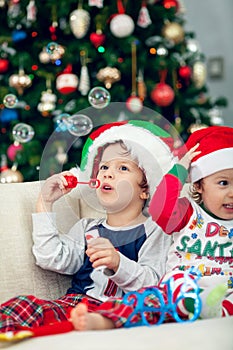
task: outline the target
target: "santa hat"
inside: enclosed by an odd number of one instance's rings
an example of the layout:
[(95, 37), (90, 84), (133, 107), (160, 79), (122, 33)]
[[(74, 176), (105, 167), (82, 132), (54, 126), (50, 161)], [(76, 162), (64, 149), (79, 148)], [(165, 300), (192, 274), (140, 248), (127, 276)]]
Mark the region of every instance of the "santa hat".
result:
[[(99, 148), (109, 143), (113, 143), (117, 141), (122, 140), (133, 158), (137, 160), (139, 167), (144, 170), (149, 186), (150, 196), (152, 195), (163, 176), (174, 164), (174, 157), (171, 151), (172, 150), (174, 141), (170, 134), (150, 122), (138, 120), (132, 120), (128, 121), (116, 122), (103, 125), (91, 133), (84, 145), (82, 153), (82, 157), (80, 167), (71, 170), (77, 177), (79, 181), (89, 181), (92, 176), (94, 160), (98, 152)], [(91, 189), (87, 186), (77, 186), (78, 191), (80, 192), (83, 199), (91, 206), (95, 207), (95, 209), (102, 211), (95, 194), (95, 190)]]
[(197, 150), (202, 152), (194, 158), (191, 163), (190, 172), (190, 177), (192, 182), (195, 182), (216, 172), (226, 169), (233, 168), (233, 128), (225, 126), (211, 126), (196, 131), (192, 133), (187, 141), (185, 146), (189, 150), (193, 147), (198, 143), (200, 144)]

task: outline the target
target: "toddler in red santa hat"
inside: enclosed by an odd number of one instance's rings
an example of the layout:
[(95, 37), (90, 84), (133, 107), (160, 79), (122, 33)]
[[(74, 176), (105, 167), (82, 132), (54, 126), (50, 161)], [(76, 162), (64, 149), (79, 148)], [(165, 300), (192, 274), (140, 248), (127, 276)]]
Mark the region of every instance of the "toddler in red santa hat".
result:
[[(151, 201), (149, 211), (153, 218), (165, 232), (174, 238), (168, 254), (167, 271), (185, 270), (194, 265), (202, 274), (199, 284), (203, 290), (201, 294), (203, 299), (202, 317), (214, 317), (220, 315), (233, 315), (233, 128), (226, 126), (212, 126), (195, 131), (190, 136), (185, 146), (186, 150), (185, 154), (175, 166), (166, 174), (158, 187)], [(180, 197), (180, 192), (189, 174), (191, 182), (190, 197)], [(212, 291), (209, 295), (210, 288)]]

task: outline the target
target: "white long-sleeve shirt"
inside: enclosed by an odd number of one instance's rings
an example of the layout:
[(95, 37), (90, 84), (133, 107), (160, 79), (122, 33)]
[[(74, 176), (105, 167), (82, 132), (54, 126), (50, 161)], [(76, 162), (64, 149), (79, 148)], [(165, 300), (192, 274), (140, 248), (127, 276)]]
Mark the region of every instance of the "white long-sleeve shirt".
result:
[[(45, 269), (55, 271), (64, 274), (73, 275), (72, 286), (68, 289), (67, 293), (79, 293), (86, 294), (102, 301), (106, 300), (111, 296), (119, 297), (129, 291), (133, 291), (148, 286), (155, 285), (164, 273), (167, 254), (171, 241), (169, 236), (165, 235), (157, 224), (149, 217), (144, 223), (129, 227), (112, 227), (107, 224), (105, 219), (91, 219), (85, 218), (78, 221), (67, 234), (59, 234), (56, 225), (56, 213), (36, 213), (32, 215), (33, 221), (33, 252), (35, 256), (37, 265)], [(120, 254), (120, 262), (119, 267), (116, 273), (108, 269), (101, 271), (93, 269), (88, 257), (85, 253), (87, 246), (85, 234), (93, 229), (98, 230), (99, 236), (109, 239)]]

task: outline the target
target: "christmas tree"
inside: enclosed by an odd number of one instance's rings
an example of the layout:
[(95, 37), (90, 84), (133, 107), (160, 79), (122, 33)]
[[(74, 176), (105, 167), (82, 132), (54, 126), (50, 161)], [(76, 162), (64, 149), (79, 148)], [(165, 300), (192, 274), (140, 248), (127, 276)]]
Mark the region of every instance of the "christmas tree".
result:
[[(81, 132), (75, 143), (72, 134), (63, 129), (63, 125), (79, 112), (89, 107), (92, 98), (98, 122), (108, 122), (112, 110), (108, 106), (108, 101), (125, 103), (124, 118), (131, 119), (140, 119), (143, 105), (167, 119), (177, 130), (184, 140), (195, 128), (213, 124), (213, 111), (227, 104), (224, 97), (213, 100), (208, 94), (206, 83), (206, 73), (205, 56), (200, 50), (194, 32), (185, 32), (185, 8), (181, 0), (149, 0), (145, 1), (121, 0), (59, 0), (0, 0), (1, 35), (0, 40), (0, 125), (1, 141), (0, 146), (2, 182), (32, 181), (39, 178), (39, 168), (43, 152), (49, 139), (51, 148), (47, 149), (45, 178), (61, 169), (67, 169), (79, 163), (82, 146), (85, 137)], [(6, 170), (11, 170), (8, 181), (4, 175)], [(67, 144), (72, 145), (67, 155)], [(159, 123), (159, 117), (151, 122)], [(100, 94), (103, 102), (97, 101)], [(67, 136), (56, 137), (58, 133)]]

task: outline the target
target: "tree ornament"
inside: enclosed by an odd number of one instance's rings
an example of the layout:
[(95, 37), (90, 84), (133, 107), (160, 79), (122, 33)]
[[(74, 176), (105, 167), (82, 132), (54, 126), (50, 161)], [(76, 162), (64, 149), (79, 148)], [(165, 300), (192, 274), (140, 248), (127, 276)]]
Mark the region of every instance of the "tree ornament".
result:
[(110, 89), (113, 83), (114, 83), (120, 80), (121, 79), (121, 75), (120, 71), (116, 68), (107, 66), (107, 67), (100, 69), (97, 74), (96, 77), (99, 81), (104, 82), (105, 87), (108, 89)]
[(190, 82), (190, 81), (192, 74), (192, 70), (190, 66), (184, 65), (179, 68), (178, 73), (179, 77), (183, 79), (185, 82), (187, 86)]
[(138, 95), (142, 102), (146, 98), (147, 92), (146, 84), (145, 83), (143, 74), (142, 70), (139, 70), (137, 80), (137, 85)]
[(46, 91), (42, 91), (41, 98), (41, 102), (39, 103), (37, 108), (42, 115), (44, 117), (48, 117), (51, 113), (51, 112), (55, 110), (56, 106), (57, 97), (56, 95), (52, 93), (51, 86), (51, 81), (48, 79), (46, 82), (47, 89)]
[(79, 86), (78, 90), (79, 90), (82, 96), (86, 96), (88, 93), (90, 89), (90, 79), (89, 77), (87, 65), (88, 59), (86, 56), (86, 53), (83, 49), (80, 53), (81, 68)]
[(149, 12), (147, 8), (147, 5), (145, 0), (143, 0), (142, 3), (141, 9), (140, 9), (137, 22), (137, 25), (142, 28), (147, 28), (152, 22), (150, 17)]
[(52, 41), (56, 41), (57, 39), (57, 35), (56, 33), (58, 25), (57, 21), (53, 21), (51, 26), (49, 28), (51, 39)]
[(78, 84), (79, 81), (77, 76), (76, 75), (72, 73), (72, 66), (73, 65), (69, 64), (67, 66), (61, 74), (59, 74), (56, 80), (56, 89), (62, 94), (69, 94), (74, 92), (77, 90)]
[(91, 8), (91, 6), (95, 6), (99, 8), (103, 8), (103, 0), (88, 0), (88, 4)]
[(6, 4), (6, 0), (0, 0), (0, 8), (4, 8)]
[(193, 53), (199, 52), (201, 49), (200, 50), (200, 45), (198, 41), (196, 39), (190, 38), (186, 40), (186, 46), (187, 50)]
[(105, 43), (106, 36), (103, 34), (101, 29), (98, 29), (97, 31), (90, 34), (90, 40), (94, 46), (96, 48), (97, 48), (102, 45), (103, 45), (104, 41)]
[(151, 98), (158, 106), (162, 107), (166, 107), (170, 105), (173, 102), (174, 98), (174, 90), (167, 84), (163, 82), (161, 82), (156, 85), (156, 87), (152, 90), (151, 94)]
[(162, 107), (166, 107), (170, 105), (173, 101), (175, 96), (174, 90), (167, 84), (165, 82), (166, 77), (167, 73), (167, 70), (164, 70), (160, 72), (161, 77), (160, 81), (151, 92), (151, 98), (158, 106)]
[(79, 8), (75, 10), (70, 14), (70, 19), (69, 21), (71, 30), (75, 37), (79, 39), (83, 38), (87, 33), (89, 28), (90, 22), (90, 13), (83, 9), (81, 5), (77, 7)]
[(6, 58), (0, 58), (0, 73), (3, 74), (1, 73), (6, 73), (8, 71), (9, 67), (9, 60)]
[(161, 57), (166, 57), (168, 54), (168, 50), (164, 45), (160, 44), (157, 49), (157, 55)]
[(133, 19), (129, 16), (125, 14), (118, 14), (114, 16), (110, 23), (110, 30), (113, 35), (118, 38), (124, 38), (129, 36), (133, 33), (134, 29), (135, 28)]
[(7, 154), (8, 158), (12, 161), (15, 161), (17, 153), (17, 152), (22, 150), (23, 148), (21, 144), (17, 141), (13, 141), (15, 142), (9, 146), (7, 150)]
[(224, 125), (224, 121), (222, 117), (222, 113), (221, 109), (217, 106), (215, 106), (209, 110), (208, 114), (210, 118), (211, 125)]
[(137, 113), (141, 112), (143, 108), (143, 104), (141, 99), (137, 96), (135, 96), (131, 95), (126, 101), (126, 106), (129, 111), (133, 113)]
[(50, 55), (47, 51), (46, 47), (45, 46), (39, 54), (39, 59), (41, 63), (46, 64), (50, 62)]
[(21, 9), (20, 2), (18, 1), (8, 1), (8, 5), (7, 16), (8, 26), (11, 28), (16, 26), (18, 17), (20, 16)]
[(162, 30), (162, 36), (176, 45), (177, 44), (181, 43), (184, 39), (184, 31), (181, 25), (175, 22), (171, 22), (167, 21), (163, 27)]
[(196, 88), (200, 89), (205, 85), (207, 73), (206, 71), (206, 67), (205, 63), (200, 61), (196, 61), (193, 65), (192, 75), (192, 79)]
[(37, 9), (36, 5), (34, 0), (30, 0), (29, 3), (26, 8), (27, 10), (27, 21), (31, 22), (35, 22), (36, 21)]
[(133, 19), (128, 15), (125, 14), (125, 10), (123, 5), (122, 0), (117, 0), (118, 14), (114, 15), (110, 22), (110, 30), (113, 35), (118, 38), (123, 38), (129, 36), (133, 33), (135, 27)]
[(179, 2), (176, 0), (163, 0), (163, 4), (164, 8), (168, 9), (175, 8), (176, 13), (177, 12), (179, 8)]
[(4, 184), (9, 183), (16, 183), (23, 182), (23, 177), (22, 173), (17, 170), (17, 166), (18, 165), (14, 164), (11, 169), (7, 169), (1, 172), (0, 175), (0, 183)]
[(22, 68), (20, 68), (18, 74), (14, 74), (9, 77), (9, 86), (10, 86), (16, 89), (19, 95), (22, 95), (24, 92), (24, 90), (32, 85), (32, 82), (29, 76), (25, 74), (24, 69)]

